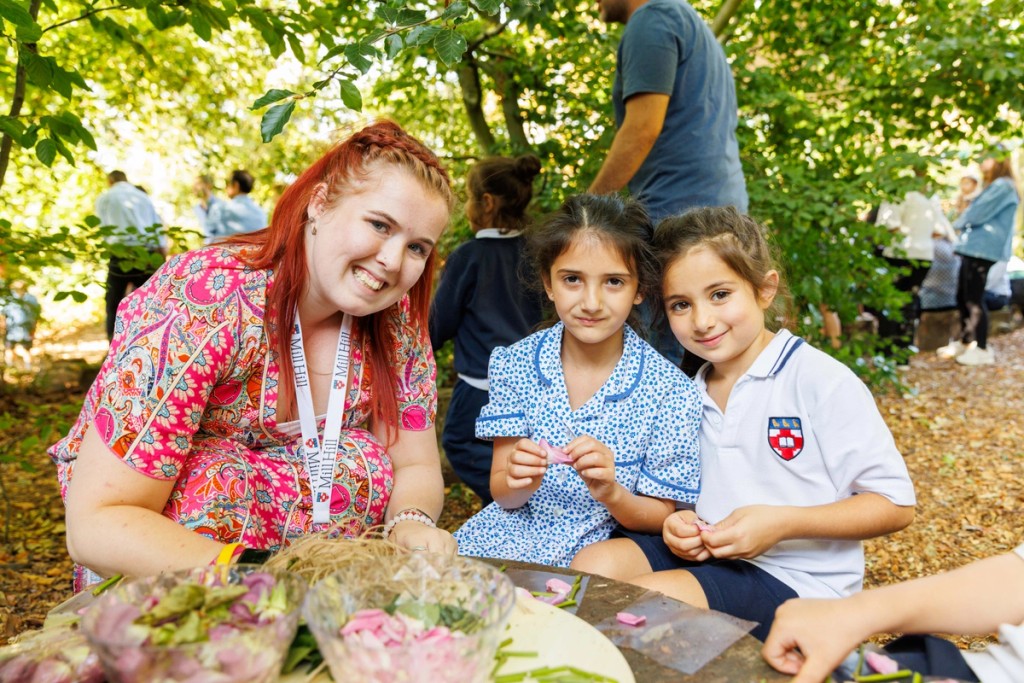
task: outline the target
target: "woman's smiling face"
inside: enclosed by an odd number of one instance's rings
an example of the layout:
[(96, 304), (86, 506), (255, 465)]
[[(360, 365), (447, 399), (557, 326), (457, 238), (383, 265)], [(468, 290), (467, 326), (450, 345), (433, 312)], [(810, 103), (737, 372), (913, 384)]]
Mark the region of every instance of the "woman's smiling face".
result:
[(367, 169), (365, 177), (353, 182), (333, 205), (328, 205), (325, 193), (318, 191), (308, 207), (310, 222), (306, 235), (306, 254), (309, 276), (304, 308), (327, 317), (338, 311), (361, 317), (383, 310), (399, 301), (420, 278), (427, 261), (449, 219), (449, 210), (446, 201), (409, 171), (393, 164), (379, 163)]

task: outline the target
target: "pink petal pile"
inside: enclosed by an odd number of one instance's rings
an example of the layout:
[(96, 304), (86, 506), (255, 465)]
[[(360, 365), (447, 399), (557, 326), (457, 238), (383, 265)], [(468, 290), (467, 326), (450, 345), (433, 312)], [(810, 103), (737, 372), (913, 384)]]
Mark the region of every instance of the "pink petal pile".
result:
[(366, 609), (356, 612), (340, 630), (341, 642), (337, 644), (344, 648), (347, 668), (356, 677), (362, 676), (379, 683), (435, 683), (439, 681), (481, 681), (480, 660), (472, 655), (477, 648), (476, 640), (459, 631), (452, 631), (444, 626), (426, 627), (422, 621), (399, 612), (392, 615), (381, 609)]

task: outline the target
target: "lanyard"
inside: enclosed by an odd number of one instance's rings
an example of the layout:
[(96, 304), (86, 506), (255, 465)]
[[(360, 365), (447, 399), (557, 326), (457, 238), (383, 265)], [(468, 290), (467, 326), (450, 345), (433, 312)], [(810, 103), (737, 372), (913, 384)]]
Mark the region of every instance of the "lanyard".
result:
[(318, 433), (315, 411), (313, 406), (298, 310), (296, 310), (293, 332), (291, 339), (291, 353), (297, 404), (303, 440), (306, 468), (309, 475), (313, 505), (313, 524), (327, 524), (330, 520), (330, 503), (334, 472), (344, 413), (345, 395), (347, 391), (352, 319), (349, 314), (344, 314), (338, 341), (322, 444)]

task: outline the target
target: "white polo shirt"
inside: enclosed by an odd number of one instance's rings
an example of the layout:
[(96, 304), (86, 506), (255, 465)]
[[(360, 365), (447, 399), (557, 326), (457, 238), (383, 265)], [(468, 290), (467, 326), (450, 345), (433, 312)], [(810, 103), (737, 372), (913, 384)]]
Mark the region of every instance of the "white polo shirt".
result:
[[(905, 463), (866, 386), (844, 365), (785, 330), (779, 332), (732, 389), (724, 414), (708, 396), (705, 379), (709, 364), (699, 370), (696, 380), (704, 401), (700, 431), (701, 489), (695, 512), (709, 523), (717, 523), (737, 508), (754, 504), (813, 506), (836, 502), (858, 493), (875, 492), (902, 506), (915, 505), (915, 494)], [(802, 597), (839, 597), (861, 589), (864, 571), (863, 549), (860, 541), (784, 540), (759, 557), (749, 560), (794, 589)]]

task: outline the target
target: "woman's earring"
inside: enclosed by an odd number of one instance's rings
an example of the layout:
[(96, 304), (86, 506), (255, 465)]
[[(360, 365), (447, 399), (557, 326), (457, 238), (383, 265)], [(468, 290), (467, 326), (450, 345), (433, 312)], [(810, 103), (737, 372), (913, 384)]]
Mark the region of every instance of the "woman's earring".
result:
[(317, 223), (316, 219), (312, 219), (310, 220), (311, 226), (311, 232), (313, 236), (317, 235)]

